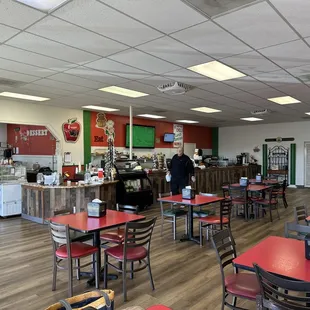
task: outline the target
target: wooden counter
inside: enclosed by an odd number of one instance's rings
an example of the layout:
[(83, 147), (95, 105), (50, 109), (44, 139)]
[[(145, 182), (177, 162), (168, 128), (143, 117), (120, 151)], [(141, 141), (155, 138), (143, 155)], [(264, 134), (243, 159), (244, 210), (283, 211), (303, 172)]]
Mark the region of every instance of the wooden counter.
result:
[(85, 211), (88, 202), (89, 202), (96, 198), (106, 201), (108, 203), (107, 207), (113, 209), (115, 205), (115, 185), (117, 181), (113, 181), (111, 182), (105, 182), (101, 184), (61, 186), (47, 186), (39, 185), (36, 183), (27, 183), (22, 185), (22, 217), (39, 223), (44, 223), (44, 220), (54, 216), (54, 212), (69, 209), (76, 207), (76, 212)]
[[(221, 190), (221, 186), (223, 182), (238, 183), (241, 177), (255, 178), (257, 173), (261, 173), (261, 165), (250, 165), (248, 166), (240, 166), (218, 167), (214, 167), (203, 169), (195, 168), (195, 173), (196, 181), (194, 184), (195, 189), (198, 194), (200, 192), (213, 193)], [(156, 202), (159, 193), (163, 193), (170, 192), (170, 183), (166, 182), (165, 176), (167, 172), (163, 171), (154, 171), (148, 175), (153, 185), (153, 190), (154, 202)]]

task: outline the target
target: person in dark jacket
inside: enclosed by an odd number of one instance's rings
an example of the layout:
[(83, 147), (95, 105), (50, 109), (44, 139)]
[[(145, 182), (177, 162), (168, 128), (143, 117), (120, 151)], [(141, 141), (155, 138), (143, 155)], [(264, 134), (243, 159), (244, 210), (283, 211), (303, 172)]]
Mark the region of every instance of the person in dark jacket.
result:
[(182, 147), (179, 147), (177, 153), (173, 157), (171, 161), (170, 168), (168, 174), (171, 174), (171, 190), (173, 195), (180, 194), (183, 188), (185, 188), (188, 184), (189, 186), (189, 176), (193, 182), (195, 182), (194, 171), (194, 169), (193, 164), (191, 160), (188, 156), (184, 154), (184, 151)]

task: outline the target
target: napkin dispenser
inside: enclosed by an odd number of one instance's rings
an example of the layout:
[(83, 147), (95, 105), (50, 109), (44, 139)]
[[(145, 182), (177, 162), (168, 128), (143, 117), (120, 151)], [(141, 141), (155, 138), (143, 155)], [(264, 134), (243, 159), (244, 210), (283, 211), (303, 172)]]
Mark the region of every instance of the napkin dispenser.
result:
[(308, 260), (310, 260), (310, 234), (307, 234), (305, 237), (304, 241), (305, 243), (305, 258)]
[(261, 183), (262, 181), (262, 175), (258, 173), (256, 176), (256, 183)]
[(195, 198), (195, 190), (190, 188), (186, 188), (182, 189), (182, 199), (188, 199), (190, 200)]
[(87, 204), (87, 211), (88, 217), (102, 217), (106, 215), (107, 204), (105, 201), (101, 201), (97, 199), (96, 199)]
[(244, 187), (248, 186), (248, 178), (246, 177), (241, 177), (240, 180), (240, 184), (239, 182), (240, 186), (244, 186)]

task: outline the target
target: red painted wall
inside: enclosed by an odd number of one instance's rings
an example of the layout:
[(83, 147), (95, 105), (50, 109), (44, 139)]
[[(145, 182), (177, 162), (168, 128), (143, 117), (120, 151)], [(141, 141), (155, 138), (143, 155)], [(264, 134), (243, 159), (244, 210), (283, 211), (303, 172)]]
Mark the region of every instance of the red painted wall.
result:
[[(183, 143), (196, 143), (196, 148), (207, 149), (212, 149), (212, 137), (211, 128), (207, 127), (198, 126), (190, 125), (183, 124)], [(173, 123), (169, 122), (165, 122), (158, 120), (150, 120), (137, 118), (133, 118), (133, 124), (155, 126), (155, 131), (156, 139), (160, 139), (160, 143), (155, 143), (155, 148), (172, 148), (174, 144), (163, 142), (163, 137), (165, 133), (173, 132)], [(106, 114), (106, 120), (114, 120), (115, 136), (115, 147), (125, 147), (126, 137), (126, 124), (129, 123), (129, 117), (110, 114)], [(102, 129), (96, 127), (97, 112), (91, 112), (91, 146), (96, 146), (100, 147), (107, 146), (107, 137)], [(95, 136), (103, 137), (104, 142), (95, 142)]]
[[(56, 141), (53, 135), (48, 131), (46, 136), (33, 136), (27, 135), (27, 131), (32, 130), (46, 130), (45, 126), (26, 125), (8, 124), (7, 127), (7, 143), (13, 146), (19, 148), (19, 155), (55, 155)], [(19, 127), (19, 131), (15, 130)]]

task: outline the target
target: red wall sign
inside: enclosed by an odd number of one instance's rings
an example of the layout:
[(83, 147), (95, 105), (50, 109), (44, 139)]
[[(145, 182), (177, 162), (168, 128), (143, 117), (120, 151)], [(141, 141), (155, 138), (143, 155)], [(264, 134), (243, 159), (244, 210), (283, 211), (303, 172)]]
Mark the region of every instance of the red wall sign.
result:
[(79, 137), (81, 129), (81, 126), (79, 122), (78, 123), (76, 118), (71, 118), (73, 119), (69, 119), (66, 123), (63, 123), (62, 128), (64, 136), (65, 141), (69, 143), (76, 143)]

